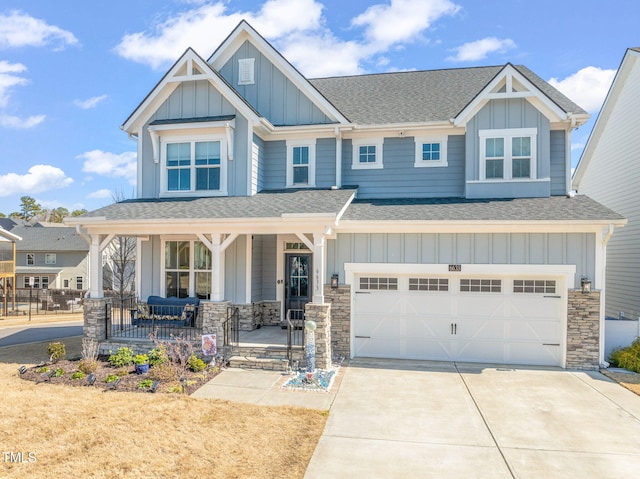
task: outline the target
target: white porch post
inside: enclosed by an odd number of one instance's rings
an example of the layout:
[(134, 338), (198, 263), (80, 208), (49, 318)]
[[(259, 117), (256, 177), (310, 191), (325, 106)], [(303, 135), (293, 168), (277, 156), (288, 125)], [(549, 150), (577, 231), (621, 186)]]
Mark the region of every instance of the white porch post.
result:
[(90, 297), (93, 299), (98, 298), (102, 298), (104, 294), (102, 281), (103, 269), (101, 258), (101, 252), (100, 235), (91, 235), (91, 239), (89, 255), (90, 288)]
[(324, 296), (325, 264), (325, 235), (322, 233), (314, 233), (313, 236), (314, 241), (313, 248), (313, 293), (312, 302), (316, 304), (324, 304)]
[(211, 301), (222, 301), (224, 298), (224, 251), (222, 248), (222, 235), (213, 233), (211, 237), (212, 267), (211, 295)]

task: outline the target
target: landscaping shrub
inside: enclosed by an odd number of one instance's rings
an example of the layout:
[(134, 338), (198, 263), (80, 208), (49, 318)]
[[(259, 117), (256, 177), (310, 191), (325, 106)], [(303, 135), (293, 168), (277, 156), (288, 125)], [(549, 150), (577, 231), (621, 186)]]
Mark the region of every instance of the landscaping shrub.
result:
[(131, 348), (125, 347), (120, 347), (115, 354), (111, 354), (108, 359), (108, 362), (114, 367), (118, 368), (126, 366), (133, 364), (134, 356), (134, 352)]
[(64, 375), (65, 373), (64, 369), (60, 368), (57, 368), (54, 372), (53, 377), (60, 377)]
[(630, 370), (634, 372), (640, 373), (640, 338), (637, 338), (629, 347), (625, 348), (615, 349), (610, 356), (610, 361), (612, 365)]
[(81, 371), (77, 371), (72, 374), (71, 377), (72, 380), (81, 379), (85, 377), (85, 373)]
[(66, 349), (64, 344), (60, 342), (49, 343), (47, 350), (47, 353), (50, 357), (50, 362), (56, 362), (64, 358), (66, 354)]
[(201, 359), (197, 357), (195, 353), (192, 353), (187, 362), (187, 366), (194, 372), (198, 372), (203, 371), (206, 367), (206, 363)]
[(177, 366), (170, 362), (165, 362), (152, 367), (150, 369), (148, 374), (151, 379), (160, 381), (165, 382), (178, 381), (181, 375), (180, 370)]
[(149, 351), (148, 355), (149, 361), (150, 366), (156, 366), (160, 364), (167, 363), (169, 359), (166, 346), (163, 343)]
[(90, 359), (86, 358), (88, 359), (83, 359), (78, 362), (78, 369), (85, 374), (90, 374), (96, 371), (100, 363), (95, 359)]
[(149, 379), (147, 379), (140, 381), (138, 384), (138, 389), (147, 389), (151, 388), (152, 384), (153, 384), (153, 380)]
[(116, 381), (119, 377), (118, 375), (113, 374), (108, 376), (107, 376), (104, 381), (106, 383), (112, 383)]

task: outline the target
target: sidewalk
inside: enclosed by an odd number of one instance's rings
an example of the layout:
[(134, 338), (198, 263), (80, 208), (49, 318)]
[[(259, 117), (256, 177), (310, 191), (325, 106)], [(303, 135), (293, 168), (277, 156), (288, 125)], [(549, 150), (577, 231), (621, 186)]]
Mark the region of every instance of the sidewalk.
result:
[(83, 312), (78, 313), (65, 313), (55, 314), (55, 313), (44, 315), (33, 315), (30, 322), (28, 316), (20, 316), (0, 317), (0, 328), (5, 327), (12, 327), (33, 324), (44, 324), (61, 323), (75, 321), (83, 321)]

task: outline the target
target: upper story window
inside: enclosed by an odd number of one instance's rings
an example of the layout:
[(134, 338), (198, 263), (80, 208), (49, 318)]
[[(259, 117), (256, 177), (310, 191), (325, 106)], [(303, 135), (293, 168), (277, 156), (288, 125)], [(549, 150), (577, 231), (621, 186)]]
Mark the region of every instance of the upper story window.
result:
[(56, 264), (56, 254), (47, 253), (46, 255), (45, 253), (45, 264), (50, 264), (48, 265), (55, 264)]
[(315, 186), (315, 156), (316, 142), (314, 138), (313, 140), (287, 140), (287, 162), (286, 183), (287, 187), (311, 187)]
[(479, 132), (480, 138), (480, 180), (536, 179), (536, 149), (537, 131), (534, 127), (525, 129), (483, 130)]
[(447, 137), (415, 137), (415, 167), (447, 167)]
[(352, 169), (383, 169), (383, 139), (355, 139), (351, 141), (353, 145)]
[(238, 73), (238, 85), (255, 84), (255, 59), (253, 58), (238, 59), (239, 68)]
[(163, 151), (163, 160), (164, 168), (162, 174), (163, 193), (178, 194), (195, 192), (207, 195), (226, 195), (226, 159), (223, 155), (226, 151), (226, 142), (222, 137), (208, 136), (201, 140), (171, 139), (166, 142)]
[(26, 253), (26, 264), (29, 265), (35, 265), (35, 253)]

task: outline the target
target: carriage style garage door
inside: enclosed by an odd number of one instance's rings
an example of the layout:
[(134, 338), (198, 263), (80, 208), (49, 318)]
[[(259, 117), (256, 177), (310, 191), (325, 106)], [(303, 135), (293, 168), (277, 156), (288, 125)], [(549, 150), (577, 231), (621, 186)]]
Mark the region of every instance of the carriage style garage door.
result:
[(562, 279), (557, 277), (524, 277), (432, 276), (374, 275), (369, 274), (354, 276), (354, 356), (369, 357), (439, 360), (561, 366), (564, 341), (562, 337), (562, 318), (566, 303), (566, 288), (562, 287)]

